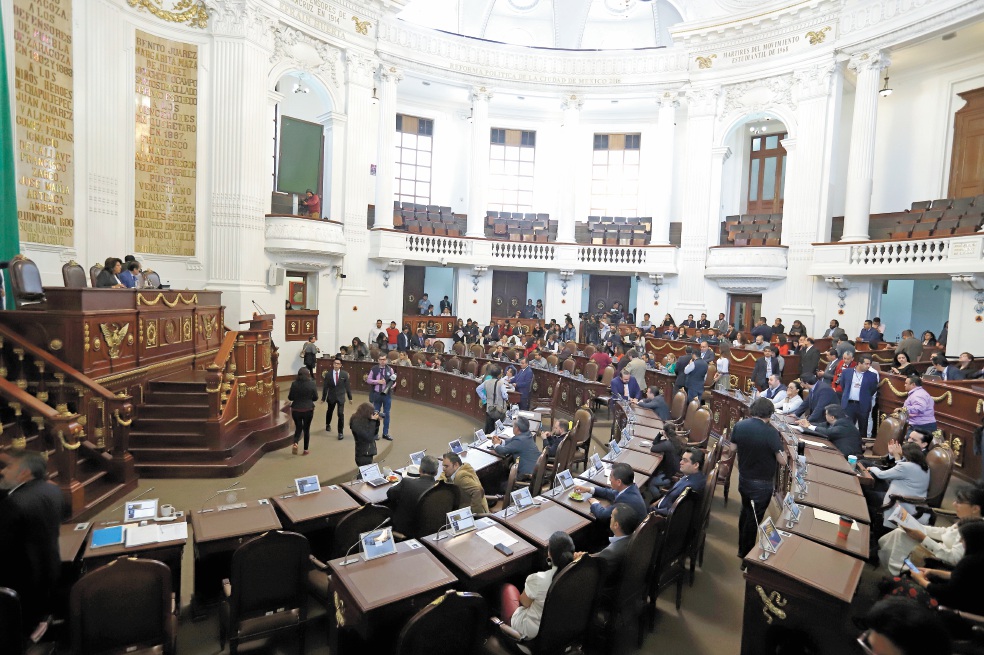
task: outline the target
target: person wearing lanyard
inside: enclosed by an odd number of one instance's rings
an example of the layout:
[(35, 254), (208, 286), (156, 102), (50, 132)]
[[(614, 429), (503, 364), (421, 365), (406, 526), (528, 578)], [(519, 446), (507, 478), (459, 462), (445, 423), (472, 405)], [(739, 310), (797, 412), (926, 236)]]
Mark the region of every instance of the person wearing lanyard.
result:
[(380, 354), (377, 365), (372, 368), (365, 381), (371, 386), (370, 400), (373, 404), (374, 410), (383, 417), (383, 439), (390, 441), (394, 440), (389, 432), (392, 401), (392, 389), (388, 384), (396, 380), (397, 376), (393, 368), (387, 364), (387, 355)]
[(874, 394), (877, 390), (878, 382), (878, 375), (869, 370), (872, 361), (870, 355), (861, 355), (857, 367), (845, 369), (842, 376), (844, 391), (842, 395), (841, 404), (848, 418), (858, 426), (861, 436), (866, 434)]

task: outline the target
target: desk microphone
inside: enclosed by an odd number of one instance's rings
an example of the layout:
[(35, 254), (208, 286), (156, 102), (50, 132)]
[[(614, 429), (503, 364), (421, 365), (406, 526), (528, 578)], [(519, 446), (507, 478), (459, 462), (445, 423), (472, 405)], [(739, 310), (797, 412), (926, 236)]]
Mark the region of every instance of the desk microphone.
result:
[[(347, 558), (353, 549), (361, 543), (361, 537), (355, 541), (345, 554), (344, 559), (339, 565), (342, 566), (347, 566), (360, 560), (357, 558), (350, 560)], [(388, 517), (368, 532), (374, 532), (389, 523), (392, 517)]]
[(226, 493), (232, 491), (236, 491), (236, 492), (245, 490), (245, 488), (235, 488), (239, 481), (237, 480), (228, 487), (228, 488), (217, 491), (206, 499), (198, 511), (199, 514), (203, 512), (205, 505), (212, 499), (218, 496), (223, 493)]
[(258, 305), (256, 301), (251, 300), (251, 302), (254, 307), (259, 313), (260, 314), (265, 316), (266, 312), (262, 307)]
[(450, 527), (450, 522), (445, 522), (444, 524), (438, 531), (435, 538), (435, 541), (439, 541), (448, 535), (442, 535), (442, 533), (446, 529)]
[(143, 492), (119, 505), (111, 509), (110, 512), (115, 511), (122, 507), (128, 502), (132, 502), (144, 496), (155, 489), (155, 487), (151, 487)]

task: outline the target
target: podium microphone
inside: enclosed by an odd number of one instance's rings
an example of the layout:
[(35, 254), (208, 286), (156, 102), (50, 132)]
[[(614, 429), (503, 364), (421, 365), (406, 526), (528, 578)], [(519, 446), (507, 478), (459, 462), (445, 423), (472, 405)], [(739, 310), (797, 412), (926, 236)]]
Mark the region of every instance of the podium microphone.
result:
[[(339, 565), (342, 566), (346, 566), (359, 561), (358, 558), (349, 561), (348, 557), (354, 548), (359, 545), (361, 541), (361, 537), (355, 541), (345, 554), (344, 559)], [(391, 521), (391, 517), (388, 517), (379, 524), (368, 532), (373, 532), (381, 528)]]

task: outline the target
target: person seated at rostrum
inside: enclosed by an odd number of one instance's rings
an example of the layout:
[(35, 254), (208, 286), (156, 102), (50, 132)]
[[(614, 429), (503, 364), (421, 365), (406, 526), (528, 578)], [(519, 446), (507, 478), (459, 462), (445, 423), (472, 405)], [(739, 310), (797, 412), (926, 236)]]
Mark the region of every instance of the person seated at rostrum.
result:
[(122, 261), (118, 258), (114, 257), (110, 257), (105, 260), (103, 269), (99, 273), (96, 278), (96, 282), (95, 286), (98, 288), (111, 288), (115, 289), (126, 288), (119, 276), (122, 271)]
[(392, 486), (387, 491), (387, 502), (392, 511), (392, 526), (395, 531), (406, 535), (412, 531), (415, 510), (420, 497), (436, 484), (436, 476), (439, 468), (437, 459), (431, 456), (424, 456), (421, 461), (419, 467), (419, 477), (405, 476), (400, 483)]
[(141, 273), (141, 266), (139, 262), (135, 261), (131, 261), (126, 263), (124, 271), (117, 276), (126, 288), (141, 288), (143, 279)]
[[(602, 520), (607, 522), (610, 518), (615, 504), (624, 503), (633, 508), (641, 516), (645, 516), (648, 512), (644, 499), (634, 481), (634, 472), (628, 464), (619, 462), (612, 465), (609, 475), (610, 488), (585, 484), (575, 485), (574, 490), (583, 493), (591, 493), (589, 512), (598, 520)], [(599, 500), (609, 500), (612, 504), (605, 508)]]

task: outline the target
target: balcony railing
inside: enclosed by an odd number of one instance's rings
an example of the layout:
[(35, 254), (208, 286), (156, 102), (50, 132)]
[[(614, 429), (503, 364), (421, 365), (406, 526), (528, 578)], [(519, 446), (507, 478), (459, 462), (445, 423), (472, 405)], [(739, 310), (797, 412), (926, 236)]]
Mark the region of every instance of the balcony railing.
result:
[(916, 241), (893, 241), (851, 245), (850, 256), (851, 264), (873, 265), (882, 264), (923, 264), (944, 262), (948, 257), (949, 253), (950, 239), (944, 238), (934, 238)]
[(813, 263), (809, 271), (814, 275), (883, 275), (906, 277), (922, 275), (945, 275), (959, 273), (984, 272), (984, 232), (968, 235), (902, 240), (888, 240), (859, 242), (814, 243)]

